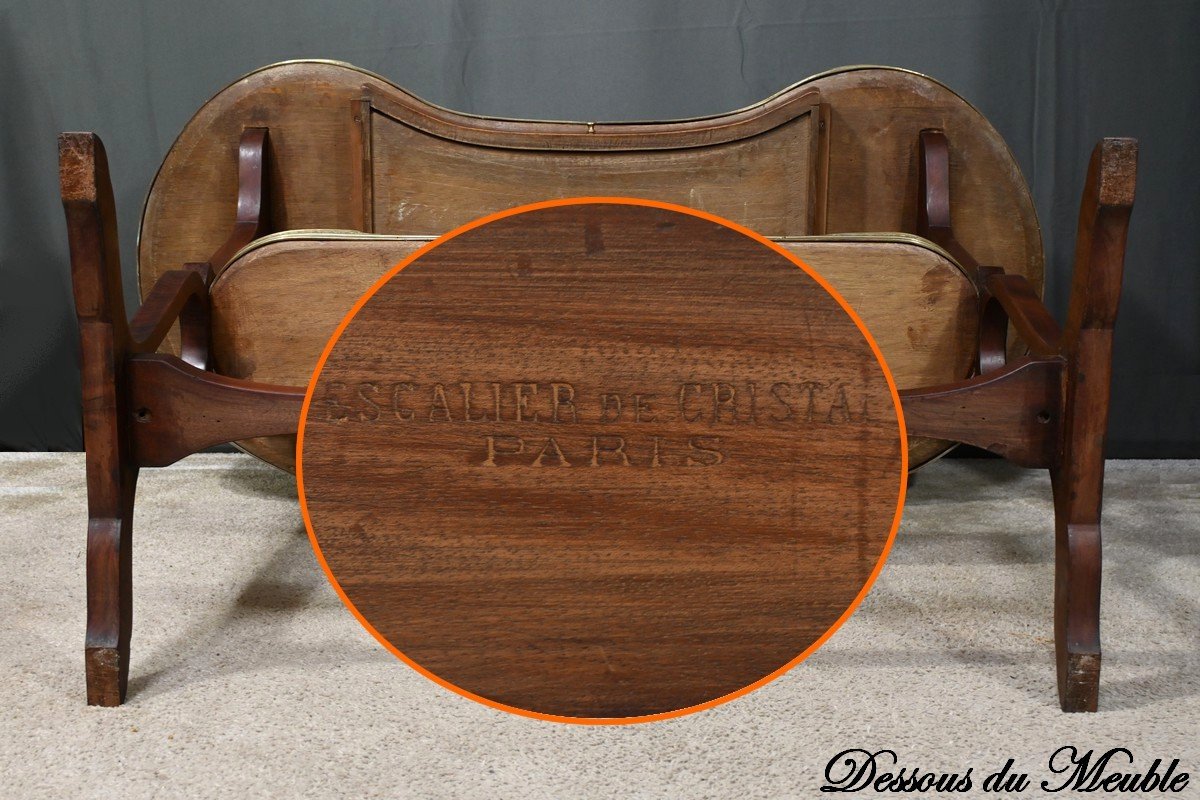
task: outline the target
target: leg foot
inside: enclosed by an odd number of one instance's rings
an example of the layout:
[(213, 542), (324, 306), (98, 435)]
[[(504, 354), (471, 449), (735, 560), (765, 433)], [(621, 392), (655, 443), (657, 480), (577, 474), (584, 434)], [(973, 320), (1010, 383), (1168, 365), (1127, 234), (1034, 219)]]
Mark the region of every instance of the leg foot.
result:
[(1060, 652), (1058, 665), (1060, 692), (1060, 704), (1063, 711), (1072, 712), (1093, 712), (1097, 711), (1101, 658), (1100, 654)]
[(87, 701), (89, 705), (116, 706), (123, 703), (127, 692), (132, 621), (132, 592), (131, 525), (134, 478), (127, 473), (121, 499), (125, 513), (121, 519), (94, 519), (88, 524), (87, 587), (88, 604), (85, 658)]
[(1065, 712), (1097, 711), (1101, 664), (1100, 627), (1101, 567), (1101, 545), (1100, 524), (1072, 525), (1062, 519), (1063, 513), (1060, 509), (1056, 535), (1055, 628), (1056, 660), (1060, 706)]
[(128, 681), (129, 649), (127, 644), (122, 648), (90, 647), (85, 648), (85, 655), (87, 694), (88, 705), (105, 706), (119, 706), (125, 701)]

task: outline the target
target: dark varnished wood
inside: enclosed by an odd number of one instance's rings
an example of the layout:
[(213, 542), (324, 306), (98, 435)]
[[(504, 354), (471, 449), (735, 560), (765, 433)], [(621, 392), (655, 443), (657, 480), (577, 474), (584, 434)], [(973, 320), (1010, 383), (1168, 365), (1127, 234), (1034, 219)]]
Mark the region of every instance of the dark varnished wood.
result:
[(580, 196), (627, 196), (677, 203), (702, 209), (737, 222), (755, 222), (755, 229), (774, 236), (796, 236), (817, 233), (826, 213), (816, 187), (828, 183), (820, 153), (827, 150), (816, 91), (785, 94), (764, 105), (720, 119), (638, 125), (591, 125), (560, 123), (506, 125), (500, 128), (454, 127), (435, 135), (420, 126), (426, 121), (414, 100), (402, 107), (388, 101), (386, 92), (373, 95), (366, 151), (370, 153), (370, 231), (386, 234), (439, 233), (480, 217), (480, 212), (557, 198)]
[(1128, 226), (1135, 193), (1138, 143), (1132, 139), (1108, 138), (1097, 144), (1089, 164), (1078, 226), (1071, 296), (1062, 342), (1062, 352), (1067, 361), (1060, 462), (1050, 471), (1054, 490), (1056, 528), (1055, 634), (1060, 701), (1065, 711), (1093, 711), (1097, 708), (1101, 655), (1099, 627), (1101, 574), (1101, 518), (1105, 441), (1111, 380), (1113, 331), (1118, 308)]
[[(522, 121), (461, 114), (426, 103), (376, 75), (334, 62), (296, 61), (259, 69), (219, 93), (196, 114), (170, 151), (149, 193), (140, 239), (139, 268), (144, 293), (164, 270), (212, 251), (227, 235), (228, 205), (245, 173), (231, 155), (231, 143), (248, 128), (276, 130), (268, 179), (277, 200), (259, 216), (275, 230), (320, 228), (434, 237), (485, 214), (524, 203), (580, 195), (632, 196), (679, 203), (723, 216), (768, 236), (919, 231), (918, 173), (912, 148), (920, 130), (935, 129), (955, 138), (954, 170), (947, 150), (943, 186), (956, 200), (955, 247), (1025, 277), (1037, 293), (1042, 285), (1042, 250), (1036, 214), (1020, 171), (999, 135), (975, 109), (937, 81), (908, 71), (883, 67), (853, 67), (822, 73), (742, 110), (691, 120), (637, 123)], [(951, 446), (928, 439), (914, 447), (914, 464), (925, 463)], [(164, 349), (177, 353), (177, 342), (171, 337)]]
[(117, 705), (123, 701), (127, 690), (132, 606), (131, 580), (132, 512), (138, 470), (130, 457), (127, 433), (122, 421), (127, 409), (119, 381), (131, 343), (123, 302), (114, 205), (105, 151), (97, 136), (82, 133), (65, 133), (59, 136), (60, 186), (67, 224), (75, 305), (80, 328), (83, 429), (88, 491), (86, 671), (88, 704)]
[(163, 467), (200, 450), (246, 437), (293, 433), (296, 429), (303, 397), (302, 388), (254, 383), (205, 372), (177, 358), (159, 354), (145, 354), (130, 359), (127, 363), (131, 415), (134, 422), (131, 431), (133, 459), (142, 467)]
[(183, 343), (181, 356), (184, 360), (202, 369), (207, 365), (210, 322), (208, 311), (207, 293), (210, 271), (207, 264), (200, 264), (191, 269), (174, 270), (165, 273), (140, 306), (129, 324), (130, 333), (137, 342), (136, 352), (152, 352), (156, 350), (175, 323), (179, 321)]
[(758, 104), (726, 114), (693, 119), (662, 122), (568, 122), (515, 120), (463, 114), (429, 104), (406, 92), (392, 89), (365, 94), (372, 110), (436, 138), (482, 147), (522, 150), (547, 150), (615, 152), (682, 149), (726, 144), (758, 136), (811, 113), (820, 102), (820, 92), (817, 88), (806, 87), (778, 94)]
[(857, 598), (885, 552), (905, 476), (898, 413), (883, 370), (861, 331), (827, 291), (782, 254), (745, 234), (679, 211), (639, 205), (584, 203), (528, 211), (477, 227), (424, 252), (369, 298), (340, 334), (311, 390), (299, 471), (302, 493), (322, 555), (347, 598), (385, 640), (433, 675), (494, 702), (538, 713), (572, 717), (624, 717), (666, 713), (712, 701), (762, 680), (797, 657), (835, 624)]
[(1022, 466), (1047, 468), (1056, 461), (1062, 413), (1061, 382), (1065, 362), (1058, 358), (1037, 359), (1026, 357), (1011, 365), (984, 375), (945, 386), (900, 391), (906, 423), (913, 432), (972, 445), (1000, 455)]
[(950, 188), (951, 180), (949, 140), (944, 131), (936, 129), (925, 129), (919, 132), (919, 150), (917, 232), (942, 247), (970, 272), (977, 271), (979, 264), (971, 253), (957, 238), (951, 219), (951, 203)]
[(243, 130), (238, 145), (237, 164), (237, 203), (234, 223), (223, 243), (213, 252), (207, 263), (215, 276), (223, 269), (234, 254), (255, 239), (269, 232), (270, 228), (268, 201), (270, 184), (267, 180), (267, 151), (269, 139), (267, 128), (254, 127)]
[[(210, 327), (208, 298), (209, 264), (198, 264), (167, 272), (129, 323), (123, 302), (116, 220), (106, 155), (100, 139), (91, 133), (64, 133), (59, 136), (60, 187), (67, 224), (74, 297), (80, 331), (83, 426), (88, 493), (87, 591), (88, 602), (85, 647), (88, 704), (112, 706), (123, 702), (127, 691), (132, 620), (132, 517), (139, 466), (167, 463), (203, 447), (238, 438), (250, 431), (294, 431), (302, 392), (252, 384), (206, 374), (195, 366), (207, 363)], [(152, 355), (174, 323), (181, 325), (184, 360)], [(149, 409), (163, 409), (162, 418), (152, 426)]]
[[(1002, 369), (1008, 363), (1010, 342), (1008, 313), (1000, 301), (992, 295), (989, 287), (991, 277), (1004, 276), (1004, 271), (997, 267), (978, 267), (975, 272), (977, 285), (979, 283), (979, 317), (977, 365), (979, 374), (988, 374)], [(1019, 349), (1022, 345), (1019, 340), (1013, 339), (1013, 346)]]
[(975, 281), (979, 290), (979, 324), (977, 336), (977, 371), (982, 375), (1004, 367), (1010, 353), (1019, 355), (1021, 344), (1014, 337), (1010, 342), (1008, 318), (1002, 306), (992, 298), (988, 286), (988, 277), (995, 273), (1004, 273), (1002, 268), (982, 265), (959, 240), (952, 222), (951, 199), (950, 143), (946, 133), (938, 128), (921, 130), (918, 139), (918, 180), (917, 233), (936, 243), (952, 255)]
[[(1053, 486), (1056, 530), (1055, 639), (1060, 706), (1067, 711), (1093, 711), (1097, 709), (1101, 658), (1100, 638), (1101, 516), (1105, 437), (1111, 381), (1112, 337), (1120, 295), (1124, 255), (1136, 179), (1137, 145), (1134, 139), (1108, 138), (1099, 142), (1092, 155), (1082, 198), (1068, 318), (1063, 332), (1025, 279), (996, 267), (979, 266), (968, 254), (959, 253), (966, 264), (975, 264), (981, 292), (979, 366), (982, 376), (957, 386), (903, 393), (910, 434), (942, 435), (989, 449), (1025, 465), (1049, 467)], [(926, 233), (951, 249), (959, 249), (950, 220), (945, 175), (948, 165), (948, 142), (939, 131), (921, 132), (921, 226)], [(1017, 345), (1034, 355), (1007, 368), (1007, 342), (1010, 326)]]
[[(173, 296), (188, 279), (186, 274), (176, 274), (171, 280), (163, 281), (172, 273), (195, 272), (206, 287), (221, 273), (235, 254), (255, 240), (270, 232), (269, 183), (267, 178), (269, 135), (266, 128), (256, 127), (243, 130), (238, 143), (236, 163), (236, 208), (232, 225), (227, 228), (228, 233), (220, 244), (205, 261), (183, 264), (183, 269), (164, 272), (143, 295), (144, 301), (131, 325), (135, 331), (145, 328), (148, 320), (173, 319), (173, 315), (158, 307), (161, 303), (179, 300)], [(209, 365), (209, 334), (211, 327), (207, 303), (190, 302), (175, 310), (179, 318), (178, 334), (169, 324), (164, 331), (144, 331), (147, 339), (153, 338), (155, 343), (148, 351), (153, 351), (165, 342), (167, 351), (178, 353), (187, 363), (205, 370)]]
[(1022, 342), (1031, 354), (1038, 356), (1050, 356), (1059, 354), (1061, 331), (1055, 319), (1023, 276), (996, 272), (981, 279), (988, 295), (999, 305), (1018, 340)]

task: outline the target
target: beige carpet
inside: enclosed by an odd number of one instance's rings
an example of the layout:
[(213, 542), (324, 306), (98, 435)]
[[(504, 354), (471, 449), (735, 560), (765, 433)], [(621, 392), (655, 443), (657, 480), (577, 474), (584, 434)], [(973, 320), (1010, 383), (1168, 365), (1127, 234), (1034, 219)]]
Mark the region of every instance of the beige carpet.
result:
[[(1056, 709), (1051, 645), (1052, 527), (1047, 478), (994, 461), (941, 461), (918, 476), (890, 562), (860, 611), (815, 656), (769, 686), (717, 709), (667, 722), (615, 727), (584, 727), (526, 719), (477, 705), (427, 681), (380, 648), (341, 605), (314, 561), (301, 521), (291, 478), (243, 456), (196, 455), (168, 469), (143, 471), (136, 528), (136, 618), (130, 703), (118, 710), (85, 707), (82, 670), (85, 497), (81, 455), (6, 454), (0, 465), (0, 798), (95, 797), (771, 798), (816, 796), (829, 758), (846, 748), (894, 749), (905, 767), (974, 773), (975, 785), (1009, 758), (1035, 781), (1023, 796), (1038, 797), (1049, 753), (1062, 746), (1130, 748), (1143, 768), (1154, 758), (1181, 758), (1184, 771), (1200, 772), (1200, 462), (1112, 462), (1107, 486), (1102, 713), (1066, 716)], [(1200, 796), (1199, 774), (1180, 796)]]

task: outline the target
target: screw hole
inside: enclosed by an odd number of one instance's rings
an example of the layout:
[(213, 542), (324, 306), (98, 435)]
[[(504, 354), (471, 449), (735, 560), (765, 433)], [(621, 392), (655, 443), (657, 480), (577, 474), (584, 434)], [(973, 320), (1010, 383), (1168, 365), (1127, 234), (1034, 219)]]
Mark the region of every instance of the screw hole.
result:
[(1037, 423), (1046, 424), (1051, 420), (1051, 414), (1047, 411), (1042, 411), (1037, 414), (1036, 419)]
[(150, 421), (152, 415), (148, 408), (143, 407), (136, 410), (135, 417), (138, 422), (146, 422)]

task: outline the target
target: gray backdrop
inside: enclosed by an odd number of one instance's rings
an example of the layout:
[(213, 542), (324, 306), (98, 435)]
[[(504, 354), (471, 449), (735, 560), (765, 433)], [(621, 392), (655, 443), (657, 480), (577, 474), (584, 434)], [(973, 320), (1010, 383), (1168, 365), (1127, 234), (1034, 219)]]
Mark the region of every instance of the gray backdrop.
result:
[(1194, 133), (1200, 125), (1200, 3), (1189, 0), (1068, 2), (1012, 0), (737, 2), (555, 2), (241, 0), (0, 0), (0, 445), (0, 449), (80, 449), (76, 328), (71, 310), (65, 229), (57, 192), (55, 133), (64, 130), (96, 130), (107, 144), (119, 211), (128, 301), (134, 302), (133, 250), (141, 204), (156, 168), (186, 120), (210, 95), (243, 73), (267, 63), (301, 57), (337, 58), (380, 73), (427, 100), (459, 110), (490, 115), (558, 119), (661, 119), (718, 113), (747, 105), (813, 73), (841, 65), (869, 63), (907, 67), (943, 80), (983, 111), (1010, 144), (1032, 187), (1047, 244), (1047, 299), (1060, 318), (1065, 310), (1078, 200), (1089, 149), (1103, 135), (1134, 135), (1141, 140), (1141, 168), (1118, 332), (1110, 454), (1119, 457), (1200, 457), (1200, 344), (1200, 165)]

